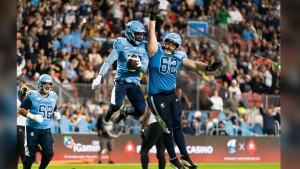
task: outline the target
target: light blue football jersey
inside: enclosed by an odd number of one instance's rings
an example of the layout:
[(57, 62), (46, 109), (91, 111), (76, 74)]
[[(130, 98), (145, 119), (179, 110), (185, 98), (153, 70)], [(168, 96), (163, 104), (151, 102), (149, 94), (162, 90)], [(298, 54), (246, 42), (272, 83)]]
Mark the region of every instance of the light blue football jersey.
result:
[(186, 53), (179, 51), (176, 50), (172, 55), (165, 55), (165, 54), (160, 43), (158, 43), (158, 50), (155, 54), (154, 56), (149, 59), (148, 74), (148, 81), (147, 90), (148, 94), (156, 94), (162, 92), (166, 92), (170, 91), (175, 90), (176, 86), (176, 80), (177, 72), (181, 65), (184, 58), (188, 58), (187, 57)]
[(50, 128), (50, 122), (53, 116), (53, 113), (56, 107), (57, 95), (55, 92), (51, 91), (49, 93), (48, 97), (46, 98), (41, 95), (38, 91), (34, 90), (30, 90), (26, 95), (26, 97), (30, 99), (32, 103), (31, 106), (31, 107), (28, 111), (33, 114), (35, 115), (38, 114), (42, 115), (44, 118), (44, 120), (40, 123), (35, 121), (28, 118), (26, 120), (26, 126), (28, 126), (37, 129), (45, 129)]
[[(117, 73), (115, 79), (116, 80), (118, 80), (129, 83), (134, 83), (140, 85), (140, 72), (141, 72), (145, 73), (147, 69), (149, 61), (148, 56), (147, 46), (147, 42), (143, 41), (139, 46), (134, 46), (130, 44), (126, 38), (120, 37), (118, 37), (113, 46), (114, 49), (118, 51), (119, 56), (117, 60), (118, 64), (117, 65)], [(129, 72), (126, 67), (126, 61), (128, 57), (129, 56), (134, 53), (139, 56), (143, 66), (135, 72)]]

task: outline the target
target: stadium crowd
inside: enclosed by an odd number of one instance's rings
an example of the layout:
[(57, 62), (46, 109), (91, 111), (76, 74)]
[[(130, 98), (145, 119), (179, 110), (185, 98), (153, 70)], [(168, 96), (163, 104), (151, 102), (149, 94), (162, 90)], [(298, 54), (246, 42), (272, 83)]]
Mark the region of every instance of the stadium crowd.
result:
[[(249, 102), (244, 100), (252, 100), (256, 95), (273, 94), (280, 95), (280, 57), (281, 53), (280, 42), (281, 38), (280, 15), (280, 1), (276, 0), (190, 0), (183, 1), (177, 0), (160, 0), (160, 8), (164, 9), (157, 21), (157, 38), (161, 42), (165, 35), (171, 32), (178, 32), (182, 37), (183, 41), (181, 50), (186, 51), (190, 59), (201, 61), (210, 64), (217, 60), (221, 60), (224, 66), (220, 70), (213, 73), (199, 72), (203, 80), (207, 81), (208, 87), (202, 87), (200, 110), (215, 111), (230, 111), (226, 118), (231, 119), (232, 114), (237, 114), (243, 123), (247, 118), (243, 108), (251, 107)], [(102, 64), (112, 50), (114, 38), (124, 35), (125, 25), (128, 21), (137, 20), (143, 23), (147, 29), (149, 20), (148, 11), (151, 0), (24, 0), (18, 0), (17, 11), (17, 79), (27, 78), (36, 81), (41, 74), (48, 73), (54, 81), (69, 90), (73, 90), (74, 84), (79, 83), (90, 84), (97, 75)], [(217, 48), (210, 44), (206, 36), (188, 37), (186, 32), (188, 27), (186, 18), (203, 21), (211, 21), (222, 29), (234, 35), (229, 43), (221, 42)], [(186, 69), (179, 73), (181, 80), (177, 92), (182, 101), (184, 110), (196, 110), (194, 100), (189, 100), (197, 88), (195, 78)], [(83, 113), (88, 121), (92, 123), (93, 119), (97, 118), (95, 110), (89, 110), (90, 100), (87, 98), (81, 107), (71, 111), (67, 108), (61, 110), (65, 116), (69, 116), (75, 119)], [(202, 124), (201, 130), (206, 130), (206, 124), (218, 115), (209, 113), (205, 123), (199, 114), (193, 113), (195, 118), (187, 122), (183, 120), (183, 126), (194, 127), (192, 121), (197, 120)], [(104, 77), (103, 83), (107, 85), (113, 85), (113, 78), (117, 69), (115, 63)], [(242, 50), (241, 40), (253, 45), (250, 50)], [(147, 74), (142, 74), (142, 84), (147, 84)], [(193, 90), (183, 92), (182, 87), (187, 85)], [(106, 95), (111, 92), (106, 88), (101, 88)], [(94, 38), (103, 38), (103, 42), (92, 40)], [(218, 126), (223, 127), (220, 120)], [(185, 115), (182, 119), (189, 119)]]

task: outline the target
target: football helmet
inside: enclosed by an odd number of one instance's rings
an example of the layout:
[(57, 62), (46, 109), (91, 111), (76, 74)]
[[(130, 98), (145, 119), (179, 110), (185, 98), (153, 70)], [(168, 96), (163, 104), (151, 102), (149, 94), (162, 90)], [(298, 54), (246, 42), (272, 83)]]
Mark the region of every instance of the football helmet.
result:
[(30, 91), (30, 89), (25, 85), (21, 87), (18, 92), (18, 95), (21, 101), (24, 99), (28, 91)]
[[(176, 49), (177, 50), (181, 45), (182, 41), (180, 36), (176, 33), (170, 33), (168, 34), (167, 34), (163, 41), (163, 50), (165, 53), (169, 55), (175, 52)], [(165, 45), (166, 42), (171, 42), (175, 44), (176, 46), (175, 50), (172, 50)]]
[(39, 90), (40, 89), (43, 93), (49, 93), (51, 91), (51, 86), (50, 89), (49, 90), (43, 89), (45, 88), (41, 85), (44, 83), (51, 83), (51, 85), (52, 87), (53, 82), (51, 77), (49, 75), (45, 74), (44, 74), (40, 76), (37, 82), (37, 86)]
[(141, 22), (137, 21), (131, 21), (127, 23), (125, 29), (125, 35), (128, 41), (134, 43), (136, 45), (140, 45), (143, 40), (143, 37), (138, 39), (136, 39), (135, 34), (136, 33), (146, 33), (144, 25)]

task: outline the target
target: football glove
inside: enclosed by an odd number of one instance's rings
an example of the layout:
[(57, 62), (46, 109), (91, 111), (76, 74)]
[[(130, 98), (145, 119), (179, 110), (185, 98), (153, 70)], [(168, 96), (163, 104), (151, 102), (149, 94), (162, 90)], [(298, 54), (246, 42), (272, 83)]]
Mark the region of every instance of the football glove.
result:
[(41, 116), (43, 115), (34, 115), (29, 112), (27, 114), (27, 118), (31, 119), (40, 123), (45, 119)]
[(218, 68), (222, 66), (222, 62), (218, 61), (216, 61), (211, 65), (207, 65), (205, 69), (207, 71), (214, 71)]
[(155, 21), (156, 20), (156, 16), (164, 9), (158, 9), (158, 7), (160, 3), (158, 0), (155, 0), (151, 6), (149, 11), (150, 13), (150, 19), (151, 21)]
[(58, 112), (54, 112), (54, 118), (58, 120), (61, 118), (61, 114)]
[(94, 90), (96, 86), (100, 84), (102, 76), (103, 75), (99, 75), (96, 77), (97, 78), (93, 80), (92, 86), (92, 90)]
[(142, 64), (139, 58), (136, 62), (137, 62), (137, 68), (141, 68), (142, 66)]

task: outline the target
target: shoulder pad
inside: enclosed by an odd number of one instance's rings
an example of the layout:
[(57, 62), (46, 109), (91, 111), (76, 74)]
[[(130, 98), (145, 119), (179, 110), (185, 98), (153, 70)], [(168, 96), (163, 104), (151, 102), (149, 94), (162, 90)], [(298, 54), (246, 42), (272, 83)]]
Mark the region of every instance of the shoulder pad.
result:
[(127, 39), (122, 37), (118, 37), (115, 41), (113, 45), (113, 47), (116, 49), (120, 49), (118, 48), (122, 49), (122, 47), (125, 43), (126, 45)]
[(57, 98), (57, 94), (53, 91), (50, 91), (49, 94), (51, 96)]
[(178, 58), (178, 59), (183, 60), (185, 58), (187, 58), (187, 54), (185, 52), (181, 51), (176, 51), (175, 56), (179, 57)]
[(39, 91), (33, 90), (31, 90), (26, 93), (26, 98), (31, 98), (36, 97), (36, 96), (38, 92)]

